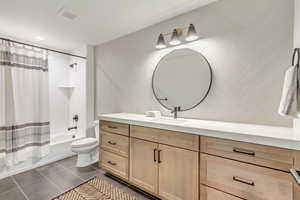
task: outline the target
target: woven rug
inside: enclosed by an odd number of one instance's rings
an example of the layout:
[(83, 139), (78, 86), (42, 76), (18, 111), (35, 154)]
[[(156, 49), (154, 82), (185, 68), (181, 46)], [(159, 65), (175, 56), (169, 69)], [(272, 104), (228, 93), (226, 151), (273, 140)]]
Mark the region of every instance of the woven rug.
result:
[(77, 187), (70, 190), (53, 199), (54, 200), (136, 200), (136, 197), (133, 196), (125, 192), (121, 189), (103, 180), (99, 177), (94, 177), (94, 178), (82, 184)]

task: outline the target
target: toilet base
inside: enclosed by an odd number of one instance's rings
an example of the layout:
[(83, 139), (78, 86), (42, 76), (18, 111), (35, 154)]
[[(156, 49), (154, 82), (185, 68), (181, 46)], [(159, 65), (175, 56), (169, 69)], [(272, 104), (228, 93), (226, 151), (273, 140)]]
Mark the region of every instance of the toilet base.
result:
[(76, 166), (79, 167), (86, 167), (95, 163), (99, 161), (99, 148), (97, 148), (93, 151), (88, 153), (77, 153), (77, 162)]

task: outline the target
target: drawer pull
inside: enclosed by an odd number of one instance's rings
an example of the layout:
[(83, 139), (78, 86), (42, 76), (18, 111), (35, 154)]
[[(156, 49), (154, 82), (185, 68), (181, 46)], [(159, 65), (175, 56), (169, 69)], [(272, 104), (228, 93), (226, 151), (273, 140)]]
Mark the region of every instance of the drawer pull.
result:
[(160, 154), (162, 150), (158, 150), (158, 163), (159, 163), (163, 162), (161, 160), (161, 154)]
[(108, 141), (108, 143), (112, 145), (116, 145), (117, 143), (116, 142)]
[(108, 128), (113, 129), (117, 129), (119, 127), (108, 125)]
[(157, 149), (155, 147), (154, 152), (154, 162), (157, 162), (156, 155)]
[(107, 163), (113, 166), (118, 165), (116, 163), (109, 161)]
[(255, 156), (255, 152), (253, 151), (243, 149), (239, 148), (235, 148), (234, 146), (233, 151), (233, 152), (237, 153), (242, 154), (253, 156)]
[(238, 182), (243, 183), (248, 185), (253, 186), (255, 185), (254, 181), (249, 180), (235, 176), (233, 176), (233, 180)]

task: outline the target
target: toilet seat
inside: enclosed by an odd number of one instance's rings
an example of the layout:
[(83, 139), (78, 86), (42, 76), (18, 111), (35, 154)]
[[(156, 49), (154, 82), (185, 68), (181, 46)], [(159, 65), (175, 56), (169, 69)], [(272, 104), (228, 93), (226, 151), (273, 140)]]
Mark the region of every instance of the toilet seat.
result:
[(74, 141), (71, 145), (71, 147), (76, 149), (77, 148), (81, 148), (88, 147), (90, 148), (96, 145), (97, 145), (98, 142), (96, 138), (82, 138), (84, 139), (80, 139), (76, 141)]

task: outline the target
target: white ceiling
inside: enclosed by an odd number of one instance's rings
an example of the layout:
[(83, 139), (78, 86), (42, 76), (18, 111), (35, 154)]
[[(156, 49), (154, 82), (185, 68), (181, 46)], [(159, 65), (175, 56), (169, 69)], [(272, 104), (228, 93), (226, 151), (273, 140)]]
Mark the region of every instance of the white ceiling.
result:
[[(84, 44), (96, 45), (136, 31), (167, 19), (189, 11), (215, 1), (216, 0), (0, 0), (0, 35), (41, 44), (46, 46), (64, 50), (70, 50)], [(75, 20), (67, 19), (58, 14), (60, 9), (70, 11), (78, 16)], [(44, 41), (39, 41), (36, 37), (43, 37)]]

